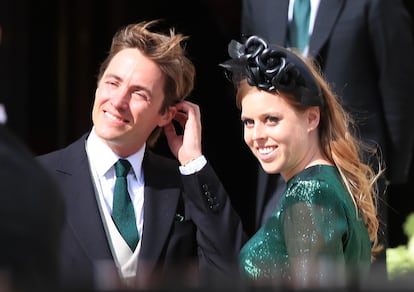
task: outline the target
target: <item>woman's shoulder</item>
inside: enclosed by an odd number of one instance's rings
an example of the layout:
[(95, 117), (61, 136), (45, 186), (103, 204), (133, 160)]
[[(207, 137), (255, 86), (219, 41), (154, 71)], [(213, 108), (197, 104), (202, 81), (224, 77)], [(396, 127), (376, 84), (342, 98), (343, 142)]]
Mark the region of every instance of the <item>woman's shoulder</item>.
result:
[(305, 169), (293, 177), (287, 182), (286, 193), (286, 197), (289, 197), (295, 200), (313, 202), (324, 202), (324, 204), (330, 201), (334, 201), (342, 197), (346, 190), (341, 177), (336, 167), (328, 165), (316, 165)]

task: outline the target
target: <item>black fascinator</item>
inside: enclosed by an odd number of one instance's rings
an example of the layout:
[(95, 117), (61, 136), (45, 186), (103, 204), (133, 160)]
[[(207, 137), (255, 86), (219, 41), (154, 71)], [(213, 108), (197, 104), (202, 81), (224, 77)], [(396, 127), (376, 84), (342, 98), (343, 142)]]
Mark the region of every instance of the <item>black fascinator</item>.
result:
[(233, 40), (228, 44), (228, 52), (231, 59), (219, 65), (226, 70), (227, 76), (231, 76), (231, 80), (236, 86), (245, 77), (249, 84), (270, 92), (278, 90), (282, 92), (292, 93), (297, 97), (302, 104), (310, 106), (323, 106), (324, 103), (319, 86), (304, 62), (292, 52), (285, 48), (274, 45), (270, 46), (260, 37), (253, 35), (248, 38), (243, 44)]

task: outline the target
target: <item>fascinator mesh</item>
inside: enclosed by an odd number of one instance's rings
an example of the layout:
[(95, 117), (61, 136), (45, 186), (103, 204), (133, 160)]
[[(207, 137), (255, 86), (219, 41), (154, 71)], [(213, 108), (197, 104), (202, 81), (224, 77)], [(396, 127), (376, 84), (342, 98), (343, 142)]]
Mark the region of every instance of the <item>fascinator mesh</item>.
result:
[(283, 47), (274, 45), (270, 46), (260, 37), (253, 35), (248, 38), (243, 44), (232, 39), (228, 46), (228, 52), (231, 59), (219, 65), (225, 69), (225, 73), (236, 87), (242, 79), (246, 78), (249, 85), (271, 92), (278, 90), (282, 92), (292, 93), (302, 104), (310, 106), (323, 106), (324, 102), (321, 92), (320, 87), (305, 63), (294, 53)]

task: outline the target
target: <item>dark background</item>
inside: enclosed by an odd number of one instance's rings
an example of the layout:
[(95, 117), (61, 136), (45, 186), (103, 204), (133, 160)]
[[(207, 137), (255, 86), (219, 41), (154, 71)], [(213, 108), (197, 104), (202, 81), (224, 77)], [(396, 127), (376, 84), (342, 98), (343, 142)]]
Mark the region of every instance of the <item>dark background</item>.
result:
[[(123, 25), (144, 20), (163, 19), (165, 27), (172, 25), (178, 31), (190, 36), (187, 46), (190, 57), (197, 67), (196, 86), (190, 99), (201, 106), (203, 121), (203, 140), (204, 152), (221, 178), (244, 222), (247, 231), (251, 232), (253, 228), (257, 162), (244, 143), (239, 115), (234, 103), (232, 87), (226, 80), (218, 64), (228, 58), (227, 45), (231, 38), (239, 38), (240, 0), (153, 0), (149, 1), (131, 0), (62, 0), (54, 1), (0, 0), (0, 24), (2, 28), (2, 42), (0, 46), (0, 101), (6, 105), (8, 116), (8, 125), (29, 147), (37, 155), (66, 146), (91, 128), (91, 112), (98, 68), (109, 48), (113, 34)], [(408, 213), (413, 211), (414, 183), (391, 187), (389, 221), (390, 247), (407, 243), (401, 225)], [(165, 141), (161, 140), (155, 150), (169, 156)], [(405, 0), (410, 9), (414, 12), (414, 0)], [(410, 178), (414, 181), (414, 169)]]

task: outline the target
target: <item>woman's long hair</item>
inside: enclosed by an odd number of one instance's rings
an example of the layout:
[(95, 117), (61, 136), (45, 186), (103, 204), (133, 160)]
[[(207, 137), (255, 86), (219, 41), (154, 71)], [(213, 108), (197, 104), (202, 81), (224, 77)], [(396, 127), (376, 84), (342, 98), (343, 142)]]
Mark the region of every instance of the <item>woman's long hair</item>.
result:
[[(321, 108), (319, 128), (320, 143), (325, 155), (331, 160), (338, 169), (351, 196), (367, 227), (372, 244), (372, 261), (377, 253), (383, 248), (378, 242), (379, 221), (377, 216), (378, 194), (378, 180), (383, 174), (381, 153), (377, 149), (363, 143), (357, 136), (357, 131), (352, 117), (343, 107), (329, 85), (324, 78), (318, 66), (310, 59), (304, 60), (307, 64), (316, 81), (320, 87), (322, 95), (325, 100), (325, 104)], [(297, 109), (304, 106), (295, 101), (294, 105)], [(374, 163), (378, 165), (371, 165)]]

